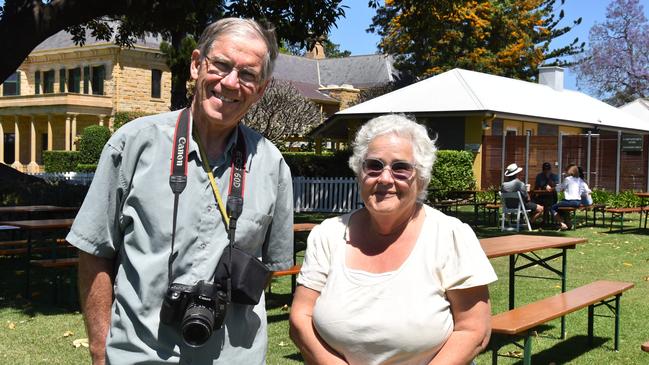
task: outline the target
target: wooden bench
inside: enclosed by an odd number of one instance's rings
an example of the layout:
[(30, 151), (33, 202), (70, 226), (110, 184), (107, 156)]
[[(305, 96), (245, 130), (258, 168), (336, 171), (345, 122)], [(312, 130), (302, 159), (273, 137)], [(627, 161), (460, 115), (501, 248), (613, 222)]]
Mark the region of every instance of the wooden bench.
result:
[(79, 261), (78, 257), (74, 257), (70, 258), (50, 259), (30, 260), (30, 264), (33, 266), (43, 268), (51, 268), (56, 269), (73, 267), (77, 267)]
[[(54, 304), (60, 304), (60, 295), (59, 290), (63, 285), (62, 275), (64, 269), (77, 269), (79, 260), (78, 257), (68, 257), (70, 258), (48, 259), (30, 260), (30, 265), (40, 268), (57, 270), (52, 284), (52, 293), (51, 297)], [(71, 304), (76, 305), (78, 299), (77, 294), (76, 275), (73, 275), (69, 287), (64, 296), (73, 299), (69, 299)]]
[(594, 204), (590, 205), (581, 205), (577, 208), (573, 207), (558, 207), (558, 212), (567, 212), (569, 216), (572, 215), (570, 220), (572, 224), (572, 229), (576, 229), (577, 225), (577, 211), (584, 211), (585, 215), (585, 221), (587, 225), (589, 221), (589, 211), (593, 211), (593, 226), (597, 225), (596, 224), (597, 218), (597, 214), (601, 212), (602, 218), (602, 224), (605, 224), (605, 212), (606, 208), (605, 204)]
[[(296, 282), (296, 275), (300, 273), (301, 265), (295, 265), (286, 270), (274, 271), (272, 274), (272, 278), (286, 276), (290, 275), (291, 277), (291, 292), (293, 293), (295, 292)], [(269, 293), (271, 293), (271, 283), (269, 283), (268, 290), (269, 288)]]
[[(27, 240), (19, 240), (17, 241), (6, 241), (1, 243), (4, 245), (0, 245), (0, 256), (8, 256), (25, 255), (28, 251), (27, 244)], [(34, 247), (31, 249), (31, 253), (43, 253), (52, 252), (53, 249), (71, 249), (75, 247), (70, 245), (69, 245), (65, 239), (56, 239), (56, 247), (52, 246), (48, 247)]]
[(594, 319), (594, 309), (601, 305), (605, 305), (614, 311), (615, 324), (614, 347), (618, 351), (619, 335), (619, 300), (623, 292), (634, 287), (633, 283), (610, 281), (603, 281), (594, 282), (578, 288), (550, 297), (492, 316), (492, 334), (497, 334), (499, 338), (493, 336), (490, 345), (492, 352), (492, 363), (497, 365), (498, 350), (505, 344), (522, 337), (524, 341), (523, 365), (531, 364), (532, 343), (531, 336), (534, 328), (555, 319), (583, 308), (588, 307), (588, 333), (589, 343), (592, 344)]
[(642, 213), (642, 207), (633, 207), (631, 208), (606, 208), (606, 212), (611, 213), (609, 233), (613, 228), (613, 224), (615, 221), (619, 221), (620, 227), (620, 232), (623, 232), (624, 228), (624, 213)]
[(641, 345), (641, 349), (646, 352), (649, 352), (649, 341), (645, 342), (645, 343)]

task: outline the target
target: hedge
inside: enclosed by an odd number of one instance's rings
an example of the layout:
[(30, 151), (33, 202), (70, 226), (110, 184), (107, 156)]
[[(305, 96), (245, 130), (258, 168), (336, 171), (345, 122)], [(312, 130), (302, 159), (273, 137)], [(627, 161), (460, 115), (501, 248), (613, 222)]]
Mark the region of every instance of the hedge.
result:
[(429, 186), (429, 200), (434, 201), (442, 197), (446, 196), (449, 191), (456, 190), (468, 190), (475, 189), (476, 185), (476, 180), (473, 173), (473, 167), (474, 155), (470, 152), (466, 151), (444, 150), (437, 151), (437, 158), (433, 168), (431, 179)]
[(347, 166), (351, 151), (347, 150), (343, 150), (330, 154), (317, 155), (312, 152), (284, 152), (282, 153), (291, 171), (292, 176), (319, 177), (355, 177), (354, 172)]
[(77, 151), (43, 151), (43, 163), (45, 172), (51, 173), (60, 172), (66, 172), (75, 171), (80, 159), (80, 153)]
[(151, 113), (148, 113), (132, 111), (130, 112), (116, 112), (114, 115), (113, 126), (113, 130), (116, 130), (125, 124), (133, 120), (144, 116), (151, 115)]
[(110, 130), (106, 126), (92, 125), (85, 128), (81, 136), (79, 144), (79, 150), (80, 154), (79, 161), (80, 164), (97, 164), (104, 146), (111, 136)]

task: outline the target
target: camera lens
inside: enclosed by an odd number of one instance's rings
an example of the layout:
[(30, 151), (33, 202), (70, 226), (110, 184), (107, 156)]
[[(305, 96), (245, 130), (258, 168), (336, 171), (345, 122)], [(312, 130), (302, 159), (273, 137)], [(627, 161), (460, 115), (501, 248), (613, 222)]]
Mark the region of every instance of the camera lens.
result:
[(210, 309), (203, 306), (194, 304), (188, 307), (181, 324), (182, 337), (186, 344), (192, 347), (199, 347), (205, 344), (212, 334), (214, 323), (214, 314)]

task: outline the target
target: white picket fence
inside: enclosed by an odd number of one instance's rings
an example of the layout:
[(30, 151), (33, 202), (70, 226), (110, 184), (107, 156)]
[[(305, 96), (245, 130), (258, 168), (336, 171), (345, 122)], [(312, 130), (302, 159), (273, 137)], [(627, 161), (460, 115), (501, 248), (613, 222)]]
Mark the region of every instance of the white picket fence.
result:
[(60, 173), (37, 173), (32, 175), (43, 179), (47, 181), (65, 181), (72, 184), (79, 185), (90, 185), (95, 173), (66, 172)]
[[(354, 178), (323, 178), (293, 177), (294, 212), (320, 212), (343, 213), (351, 211), (363, 205), (359, 194), (357, 182)], [(33, 175), (49, 181), (66, 181), (73, 184), (82, 185), (89, 185), (94, 177), (94, 173), (64, 172), (66, 173), (39, 173)]]
[(349, 212), (363, 205), (359, 194), (357, 182), (354, 178), (321, 178), (293, 177), (294, 212), (336, 212), (336, 213)]

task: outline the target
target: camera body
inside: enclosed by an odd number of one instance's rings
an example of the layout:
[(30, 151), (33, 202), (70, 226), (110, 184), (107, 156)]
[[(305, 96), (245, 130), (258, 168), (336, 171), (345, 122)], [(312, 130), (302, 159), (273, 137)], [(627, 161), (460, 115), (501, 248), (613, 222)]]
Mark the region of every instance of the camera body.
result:
[(160, 313), (161, 322), (172, 326), (177, 325), (184, 342), (190, 347), (199, 347), (205, 344), (215, 329), (221, 328), (225, 319), (228, 299), (227, 293), (220, 283), (210, 283), (202, 280), (193, 285), (173, 283), (169, 286), (164, 297)]

